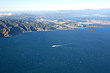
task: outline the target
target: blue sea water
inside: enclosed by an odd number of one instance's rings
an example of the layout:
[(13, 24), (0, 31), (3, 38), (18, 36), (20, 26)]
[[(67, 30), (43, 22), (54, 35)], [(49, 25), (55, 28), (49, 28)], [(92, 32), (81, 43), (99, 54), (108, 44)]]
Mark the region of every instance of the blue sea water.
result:
[[(72, 30), (54, 31), (38, 32), (26, 33), (14, 36), (15, 37), (5, 38), (0, 38), (0, 73), (110, 73), (110, 26), (108, 25), (104, 25), (99, 27), (93, 28), (87, 28), (83, 30), (77, 30), (79, 29)], [(55, 44), (58, 45), (62, 45), (58, 47), (53, 47), (51, 46)]]

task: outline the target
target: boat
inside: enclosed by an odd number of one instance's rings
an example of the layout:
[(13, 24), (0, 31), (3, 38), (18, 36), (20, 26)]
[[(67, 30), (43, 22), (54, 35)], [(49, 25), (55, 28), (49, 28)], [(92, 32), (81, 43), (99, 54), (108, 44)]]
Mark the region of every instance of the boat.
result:
[(57, 45), (52, 45), (52, 47), (57, 47)]
[(60, 47), (62, 45), (52, 45), (52, 47)]

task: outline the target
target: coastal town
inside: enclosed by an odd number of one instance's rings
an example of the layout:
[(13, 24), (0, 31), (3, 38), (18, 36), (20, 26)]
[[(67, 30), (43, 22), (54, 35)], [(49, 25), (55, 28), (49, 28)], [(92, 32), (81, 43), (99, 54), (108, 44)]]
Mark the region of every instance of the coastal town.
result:
[(80, 18), (79, 21), (77, 21), (73, 19), (64, 19), (66, 18), (56, 19), (53, 20), (50, 18), (55, 16), (51, 16), (48, 20), (48, 16), (47, 19), (45, 16), (45, 18), (41, 16), (42, 17), (35, 16), (37, 15), (23, 14), (18, 15), (14, 14), (14, 15), (11, 13), (0, 13), (0, 37), (10, 37), (16, 35), (20, 33), (28, 32), (39, 31), (47, 31), (62, 30), (72, 30), (76, 28), (81, 29), (82, 29), (90, 27), (98, 27), (100, 26), (95, 24), (106, 25), (110, 25), (110, 21), (104, 20), (88, 19), (84, 19)]

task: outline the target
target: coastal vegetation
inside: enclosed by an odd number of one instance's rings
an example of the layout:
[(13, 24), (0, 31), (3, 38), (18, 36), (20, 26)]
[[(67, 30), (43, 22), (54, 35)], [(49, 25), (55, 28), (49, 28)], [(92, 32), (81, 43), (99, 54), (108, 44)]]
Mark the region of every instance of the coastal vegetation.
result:
[(20, 15), (16, 15), (8, 16), (0, 17), (0, 37), (9, 37), (22, 33), (26, 32), (41, 31), (52, 31), (57, 29), (58, 30), (73, 30), (75, 28), (80, 28), (95, 27), (99, 27), (96, 25), (90, 25), (93, 24), (108, 24), (106, 25), (110, 24), (110, 22), (109, 21), (95, 20), (83, 19), (83, 22), (79, 21), (72, 20), (66, 19), (55, 19), (53, 20), (43, 19), (43, 17), (39, 17), (32, 15), (26, 14), (22, 14)]

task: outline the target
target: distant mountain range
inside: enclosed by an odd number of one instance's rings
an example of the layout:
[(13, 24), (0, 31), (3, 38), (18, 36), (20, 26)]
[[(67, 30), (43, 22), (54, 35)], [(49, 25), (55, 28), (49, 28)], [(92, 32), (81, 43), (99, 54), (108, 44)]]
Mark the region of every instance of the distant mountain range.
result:
[(110, 8), (104, 8), (102, 9), (89, 9), (75, 10), (62, 10), (48, 11), (0, 11), (0, 13), (25, 13), (38, 14), (49, 14), (58, 13), (62, 13), (67, 14), (65, 13), (78, 14), (106, 14), (106, 15), (110, 14)]
[(81, 14), (110, 14), (110, 8), (106, 8), (108, 9), (89, 9), (77, 10), (60, 10), (58, 11), (64, 13), (68, 13)]

